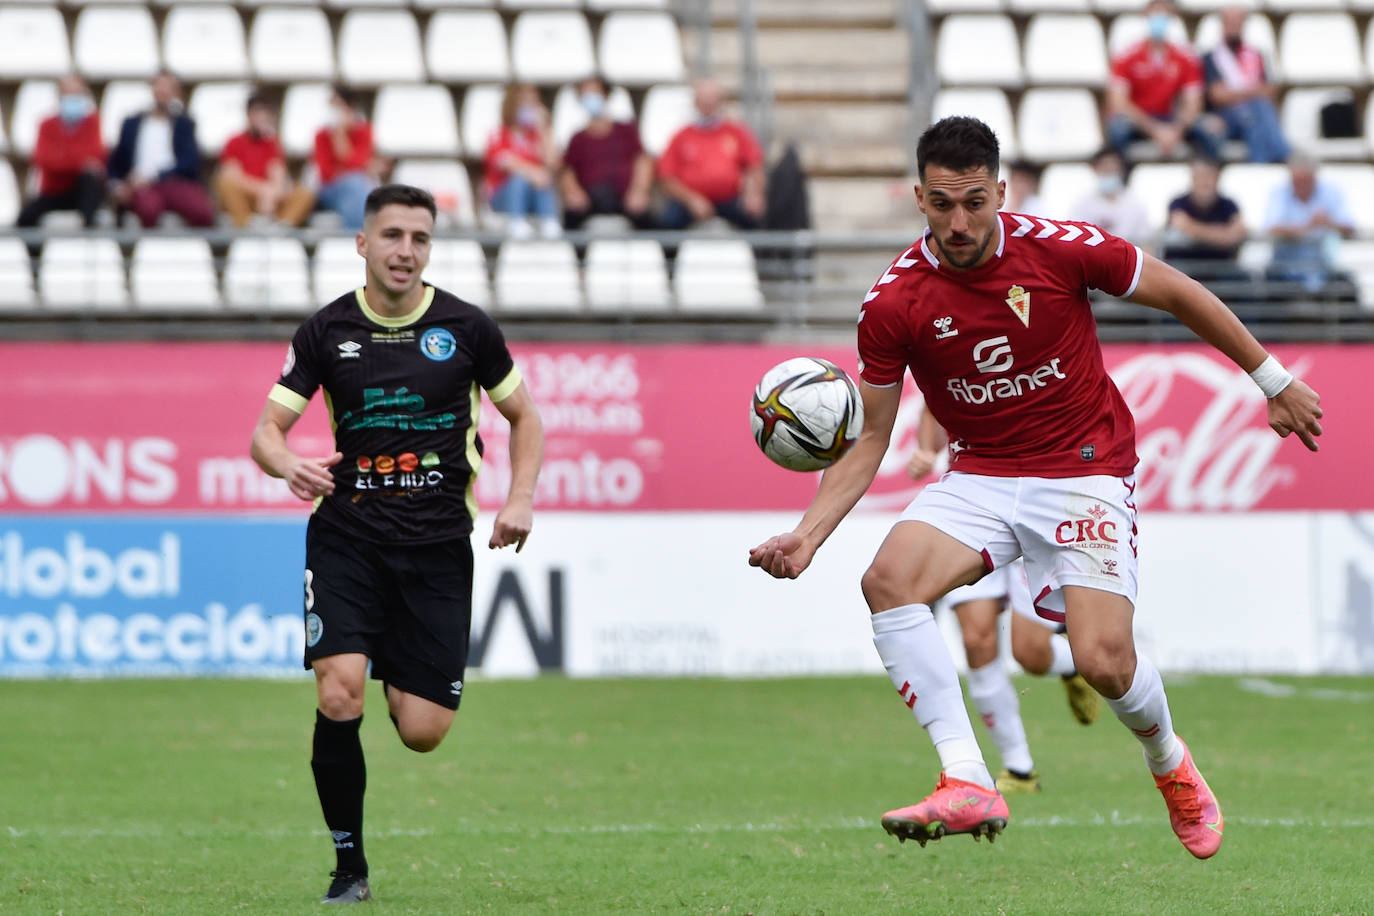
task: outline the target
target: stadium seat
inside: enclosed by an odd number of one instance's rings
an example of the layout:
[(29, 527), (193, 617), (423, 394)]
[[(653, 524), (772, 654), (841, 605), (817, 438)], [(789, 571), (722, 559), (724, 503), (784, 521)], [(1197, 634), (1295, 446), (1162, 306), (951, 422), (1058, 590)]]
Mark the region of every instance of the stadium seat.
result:
[(1374, 208), (1369, 207), (1367, 202), (1374, 201), (1374, 167), (1367, 163), (1329, 163), (1320, 166), (1318, 172), (1319, 179), (1330, 181), (1340, 189), (1355, 220), (1357, 232), (1364, 237), (1374, 235)]
[(460, 163), (450, 159), (427, 160), (415, 159), (404, 159), (397, 162), (391, 177), (392, 181), (424, 188), (434, 195), (439, 212), (437, 224), (442, 228), (472, 228), (476, 226), (476, 221), (472, 187), (467, 172)]
[(1003, 158), (1009, 160), (1018, 155), (1019, 149), (1010, 106), (1005, 92), (997, 88), (954, 88), (937, 90), (932, 105), (932, 122), (951, 116), (962, 115), (976, 117), (985, 122), (997, 135)]
[(8, 152), (9, 147), (7, 133), (5, 127), (5, 121), (3, 113), (3, 109), (0, 109), (0, 153)]
[(669, 0), (586, 0), (586, 7), (592, 11), (608, 11), (620, 9), (660, 9), (665, 10), (669, 9)]
[(1040, 188), (1040, 195), (1044, 204), (1044, 216), (1051, 219), (1072, 219), (1075, 212), (1078, 201), (1094, 189), (1096, 182), (1095, 172), (1085, 163), (1060, 163), (1049, 164), (1043, 171)]
[(151, 109), (153, 105), (153, 98), (150, 84), (145, 80), (115, 80), (107, 83), (101, 97), (100, 110), (101, 131), (102, 137), (107, 147), (112, 148), (117, 141), (122, 124), (127, 117)]
[(1027, 29), (1025, 45), (1025, 65), (1028, 82), (1041, 85), (1104, 86), (1107, 80), (1108, 66), (1105, 42), (1100, 22), (1094, 15), (1041, 13), (1032, 17)]
[(429, 263), (423, 275), (424, 280), (465, 300), (484, 308), (489, 308), (493, 302), (491, 285), (488, 277), (486, 259), (480, 244), (472, 239), (450, 239), (434, 239), (431, 250)]
[(303, 80), (332, 80), (335, 74), (333, 38), (327, 18), (320, 9), (312, 7), (288, 7), (273, 6), (261, 8), (254, 16), (249, 38), (249, 54), (254, 74), (260, 79), (276, 82), (291, 82)]
[(552, 311), (573, 312), (580, 311), (583, 302), (576, 256), (572, 245), (566, 241), (505, 240), (499, 247), (495, 272), (495, 292), (502, 311)]
[[(943, 85), (995, 85), (1009, 87), (1021, 87), (1025, 78), (1021, 62), (1020, 47), (1012, 20), (1004, 15), (954, 14), (945, 18), (939, 30), (936, 51), (936, 70)], [(969, 48), (977, 48), (976, 63)]]
[(455, 8), (490, 8), (496, 6), (496, 0), (413, 0), (413, 5), (418, 9), (425, 10)]
[(1097, 101), (1089, 90), (1081, 88), (1038, 88), (1026, 91), (1021, 99), (1016, 118), (1021, 155), (1040, 161), (1089, 158), (1103, 143)]
[[(1195, 15), (1199, 13), (1214, 13), (1224, 7), (1233, 4), (1235, 0), (1179, 0), (1179, 8), (1187, 13)], [(1131, 9), (1140, 9), (1139, 3)]]
[[(1107, 50), (1109, 59), (1114, 58), (1134, 45), (1148, 37), (1148, 24), (1145, 16), (1138, 13), (1123, 13), (1112, 18), (1107, 35)], [(1172, 16), (1170, 22), (1168, 41), (1186, 47), (1189, 43), (1187, 30), (1182, 20), (1176, 16)]]
[(1328, 11), (1347, 8), (1347, 0), (1265, 0), (1264, 6), (1271, 13), (1287, 13), (1295, 11)]
[(1265, 219), (1270, 197), (1276, 187), (1288, 180), (1288, 172), (1285, 166), (1278, 164), (1234, 163), (1223, 166), (1219, 180), (1219, 192), (1235, 200), (1247, 229), (1252, 233), (1260, 231)]
[(21, 194), (15, 172), (8, 159), (0, 157), (0, 226), (8, 227), (14, 224), (22, 204)]
[(111, 238), (55, 237), (48, 239), (43, 246), (39, 266), (39, 291), (44, 306), (47, 310), (74, 312), (127, 310), (129, 303), (123, 259), (118, 243)]
[(223, 285), (227, 305), (231, 310), (258, 313), (308, 313), (317, 305), (311, 294), (309, 264), (304, 247), (298, 239), (287, 237), (238, 237), (231, 242), (226, 256)]
[(92, 6), (81, 10), (76, 19), (73, 35), (73, 52), (76, 70), (88, 79), (97, 81), (115, 78), (150, 78), (159, 68), (157, 32), (150, 11), (145, 6)]
[(312, 152), (316, 133), (324, 126), (329, 116), (332, 88), (326, 83), (294, 83), (287, 87), (283, 100), (280, 122), (280, 137), (287, 156), (298, 157), (308, 156)]
[(1366, 159), (1370, 153), (1365, 137), (1327, 138), (1321, 135), (1321, 110), (1324, 105), (1334, 102), (1347, 102), (1354, 105), (1354, 96), (1349, 88), (1333, 87), (1294, 88), (1284, 93), (1281, 110), (1281, 120), (1284, 134), (1291, 144), (1325, 161)]
[(324, 5), (329, 8), (346, 10), (359, 7), (373, 8), (378, 7), (399, 7), (407, 5), (406, 0), (324, 0)]
[[(9, 313), (30, 311), (36, 307), (37, 303), (29, 254), (25, 245), (19, 238), (0, 238), (0, 313)], [(9, 164), (0, 159), (0, 218), (3, 218), (4, 173)]]
[(1243, 241), (1237, 254), (1237, 263), (1243, 269), (1255, 274), (1262, 274), (1272, 261), (1273, 243), (1265, 238), (1250, 238)]
[(322, 306), (331, 302), (346, 293), (363, 285), (365, 278), (363, 261), (357, 252), (355, 236), (328, 236), (319, 242), (312, 260), (312, 283), (315, 301)]
[(344, 81), (354, 85), (375, 85), (388, 82), (422, 82), (425, 78), (419, 31), (413, 15), (407, 10), (352, 9), (345, 13), (338, 33), (338, 70)]
[(211, 250), (207, 242), (199, 238), (165, 238), (144, 236), (135, 243), (130, 266), (130, 279), (136, 311), (214, 311), (221, 305)]
[(460, 129), (462, 145), (473, 159), (483, 158), (491, 134), (501, 123), (501, 108), (505, 87), (501, 85), (484, 84), (470, 86), (464, 94), (460, 115)]
[(664, 253), (659, 243), (650, 239), (595, 239), (588, 244), (585, 266), (585, 285), (589, 308), (594, 312), (660, 312), (670, 309), (671, 301)]
[(547, 84), (575, 81), (596, 72), (592, 38), (586, 18), (581, 12), (561, 11), (523, 11), (516, 18), (512, 28), (511, 54), (515, 78), (520, 81)]
[(1282, 62), (1284, 79), (1289, 83), (1300, 84), (1327, 83), (1361, 85), (1368, 81), (1368, 71), (1364, 65), (1354, 21), (1348, 14), (1337, 12), (1298, 12), (1285, 17), (1279, 31), (1278, 54)]
[(26, 80), (17, 88), (11, 119), (10, 140), (13, 151), (21, 156), (26, 157), (31, 153), (41, 122), (57, 112), (58, 94), (56, 83), (49, 80)]
[(674, 85), (657, 85), (650, 88), (645, 95), (640, 116), (640, 129), (642, 145), (651, 156), (657, 156), (663, 152), (673, 135), (680, 129), (694, 120), (697, 114), (693, 102), (693, 94), (690, 86)]
[(163, 25), (163, 58), (167, 67), (187, 81), (211, 79), (244, 79), (249, 73), (243, 24), (238, 12), (229, 5), (178, 5), (171, 9)]
[(676, 21), (666, 12), (644, 12), (622, 11), (608, 14), (601, 27), (597, 47), (601, 73), (612, 84), (639, 86), (684, 80), (686, 76), (683, 60), (682, 39)]
[(72, 70), (71, 53), (65, 25), (60, 12), (55, 6), (0, 6), (0, 80), (19, 80), (37, 77), (61, 77)]
[(1044, 12), (1058, 12), (1087, 13), (1091, 8), (1089, 0), (1008, 0), (1008, 8), (1011, 13), (1021, 15), (1027, 15)]
[(246, 102), (253, 89), (250, 83), (242, 82), (212, 83), (206, 82), (198, 85), (192, 90), (187, 111), (195, 121), (197, 142), (206, 158), (217, 159), (224, 144), (229, 138), (247, 128)]
[[(1272, 20), (1265, 14), (1256, 12), (1248, 15), (1243, 26), (1242, 35), (1244, 42), (1258, 50), (1265, 56), (1267, 62), (1274, 70), (1276, 76), (1280, 72), (1277, 56), (1277, 39)], [(1219, 15), (1213, 11), (1203, 16), (1198, 23), (1193, 43), (1194, 50), (1200, 55), (1208, 53), (1221, 42), (1221, 28)]]
[[(551, 116), (553, 136), (556, 146), (563, 150), (572, 136), (586, 125), (589, 118), (580, 101), (576, 86), (569, 84), (561, 87), (555, 95)], [(613, 120), (632, 123), (635, 119), (634, 107), (628, 91), (622, 85), (610, 89), (606, 104), (607, 113)]]
[(1190, 169), (1187, 163), (1140, 163), (1131, 170), (1128, 185), (1131, 192), (1144, 204), (1152, 231), (1161, 232), (1167, 224), (1169, 206), (1172, 200), (1188, 192), (1190, 185)]
[[(1371, 18), (1365, 32), (1365, 40), (1364, 44), (1365, 52), (1365, 71), (1368, 77), (1374, 78), (1374, 18)], [(1374, 0), (1371, 0), (1371, 8), (1374, 8)]]
[(743, 239), (705, 239), (689, 238), (681, 243), (675, 260), (673, 283), (680, 311), (697, 313), (750, 310), (762, 310), (764, 303), (758, 280), (753, 249)]
[(510, 78), (510, 65), (506, 29), (499, 15), (493, 10), (442, 10), (433, 15), (426, 30), (425, 41), (426, 64), (432, 79), (460, 83), (469, 83), (485, 81), (504, 82)]
[(457, 119), (449, 89), (439, 84), (385, 85), (377, 93), (372, 122), (377, 153), (385, 156), (420, 155), (458, 157), (460, 153)]
[(1004, 8), (1003, 0), (929, 0), (925, 5), (928, 12), (933, 16), (960, 13), (992, 13), (1001, 12)]
[(1139, 13), (1143, 6), (1136, 0), (1093, 0), (1093, 9), (1099, 13), (1109, 16), (1125, 12)]
[(578, 8), (581, 4), (581, 0), (499, 0), (501, 8), (512, 10), (539, 9), (567, 9)]

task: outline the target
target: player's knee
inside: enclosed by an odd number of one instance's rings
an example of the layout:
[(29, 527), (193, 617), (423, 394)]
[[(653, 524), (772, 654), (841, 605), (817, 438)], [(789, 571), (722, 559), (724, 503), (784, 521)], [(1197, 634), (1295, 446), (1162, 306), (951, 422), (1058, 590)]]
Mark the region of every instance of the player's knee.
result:
[(979, 668), (991, 663), (997, 658), (998, 650), (996, 629), (975, 626), (963, 628), (965, 652), (969, 666)]
[(357, 718), (362, 715), (364, 706), (362, 686), (352, 684), (340, 678), (329, 678), (320, 680), (318, 687), (318, 696), (319, 708), (326, 717), (338, 721), (344, 721)]
[(408, 749), (421, 753), (427, 753), (436, 749), (442, 742), (447, 732), (447, 727), (442, 728), (431, 725), (408, 728), (403, 724), (398, 724), (398, 733), (403, 743)]
[(870, 565), (861, 578), (861, 589), (872, 613), (876, 613), (914, 602), (928, 602), (939, 596), (933, 595), (922, 598), (919, 585), (908, 570), (901, 569), (898, 564), (879, 556)]
[(1093, 688), (1106, 697), (1113, 698), (1122, 696), (1129, 689), (1135, 666), (1134, 646), (1129, 642), (1109, 639), (1096, 639), (1082, 645), (1074, 644), (1074, 660), (1078, 671)]

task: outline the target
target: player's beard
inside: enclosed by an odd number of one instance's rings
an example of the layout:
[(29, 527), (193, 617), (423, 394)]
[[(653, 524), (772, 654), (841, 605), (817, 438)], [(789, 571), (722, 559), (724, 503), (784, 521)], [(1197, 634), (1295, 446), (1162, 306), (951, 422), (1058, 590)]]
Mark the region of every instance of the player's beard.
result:
[(957, 256), (946, 246), (944, 240), (935, 234), (935, 241), (942, 254), (951, 266), (960, 269), (969, 269), (978, 263), (990, 245), (994, 232), (995, 226), (987, 232), (982, 240), (966, 258), (961, 258)]

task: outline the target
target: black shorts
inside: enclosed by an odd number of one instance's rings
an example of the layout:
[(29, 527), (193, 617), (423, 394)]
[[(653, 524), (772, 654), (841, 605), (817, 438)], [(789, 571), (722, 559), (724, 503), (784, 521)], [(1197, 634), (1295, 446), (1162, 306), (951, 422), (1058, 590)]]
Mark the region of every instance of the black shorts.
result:
[(469, 537), (428, 544), (381, 545), (354, 536), (311, 517), (306, 537), (305, 602), (306, 645), (303, 662), (308, 670), (315, 659), (343, 653), (362, 653), (371, 660), (371, 677), (454, 710), (459, 706), (469, 645), (473, 575), (473, 556)]

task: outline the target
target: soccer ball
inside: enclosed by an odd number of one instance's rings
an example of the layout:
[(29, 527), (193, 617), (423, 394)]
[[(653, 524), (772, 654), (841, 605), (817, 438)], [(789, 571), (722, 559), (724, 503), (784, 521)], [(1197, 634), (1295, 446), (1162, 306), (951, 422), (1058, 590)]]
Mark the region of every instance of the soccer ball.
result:
[(826, 468), (838, 461), (856, 441), (862, 429), (864, 416), (861, 398), (856, 385), (843, 370), (826, 360), (812, 357), (796, 357), (782, 362), (765, 373), (755, 390), (752, 401), (751, 422), (754, 438), (766, 456), (781, 467), (796, 471), (812, 471)]

